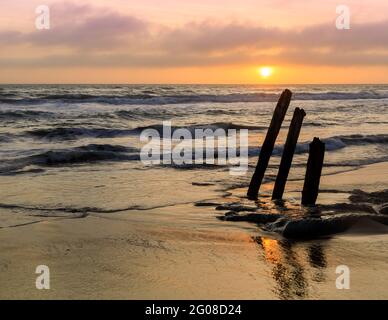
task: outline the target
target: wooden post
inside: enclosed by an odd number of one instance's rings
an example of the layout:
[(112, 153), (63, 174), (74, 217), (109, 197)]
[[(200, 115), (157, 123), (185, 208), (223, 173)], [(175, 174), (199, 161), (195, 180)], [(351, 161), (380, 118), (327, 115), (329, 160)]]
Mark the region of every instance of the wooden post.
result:
[(325, 144), (319, 140), (321, 139), (315, 137), (313, 141), (309, 146), (309, 155), (302, 196), (302, 205), (315, 205), (318, 196), (320, 180), (322, 169), (324, 157), (325, 149)]
[(282, 199), (291, 165), (296, 146), (299, 136), (304, 117), (307, 115), (304, 110), (297, 107), (294, 111), (293, 117), (291, 122), (283, 152), (281, 161), (273, 192), (272, 197), (273, 200), (280, 200)]
[(267, 132), (266, 137), (262, 146), (256, 168), (251, 180), (247, 194), (248, 198), (252, 200), (257, 199), (258, 193), (267, 167), (271, 156), (273, 151), (274, 145), (280, 130), (283, 121), (289, 105), (291, 100), (292, 92), (287, 89), (283, 91), (280, 97), (276, 107), (272, 118), (271, 123)]

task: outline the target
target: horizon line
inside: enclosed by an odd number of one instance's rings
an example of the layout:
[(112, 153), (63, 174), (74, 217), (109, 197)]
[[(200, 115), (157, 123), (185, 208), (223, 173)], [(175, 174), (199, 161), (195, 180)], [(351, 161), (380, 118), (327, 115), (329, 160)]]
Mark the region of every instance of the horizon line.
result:
[(172, 83), (174, 82), (168, 83), (148, 83), (144, 82), (134, 83), (91, 83), (93, 82), (87, 83), (88, 82), (82, 83), (73, 83), (69, 82), (63, 83), (18, 83), (1, 83), (0, 81), (0, 85), (177, 85), (175, 86), (182, 85), (209, 85), (207, 86), (216, 85), (224, 86), (233, 85), (250, 85), (273, 86), (287, 86), (310, 85), (388, 85), (388, 82), (374, 83)]

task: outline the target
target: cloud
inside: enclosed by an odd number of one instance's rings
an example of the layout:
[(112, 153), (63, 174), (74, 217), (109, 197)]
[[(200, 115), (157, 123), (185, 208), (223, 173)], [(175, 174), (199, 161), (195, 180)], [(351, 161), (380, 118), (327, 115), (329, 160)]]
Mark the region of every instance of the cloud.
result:
[[(352, 25), (351, 30), (337, 30), (334, 24), (310, 26), (300, 30), (268, 27), (232, 22), (221, 24), (208, 21), (190, 23), (179, 27), (158, 26), (134, 16), (124, 15), (106, 8), (64, 2), (51, 6), (52, 28), (48, 30), (25, 33), (11, 30), (0, 32), (0, 40), (3, 46), (26, 44), (42, 49), (42, 57), (34, 58), (26, 55), (19, 58), (8, 57), (0, 59), (0, 66), (5, 67), (43, 67), (66, 66), (127, 67), (181, 67), (223, 65), (276, 64), (285, 64), (345, 66), (356, 65), (388, 65), (388, 21)], [(48, 48), (69, 48), (70, 54), (44, 54)]]
[(87, 4), (78, 4), (71, 2), (63, 2), (50, 5), (50, 30), (39, 30), (29, 33), (23, 33), (15, 31), (6, 31), (0, 32), (0, 42), (8, 44), (14, 44), (27, 43), (36, 46), (40, 46), (51, 47), (55, 46), (66, 47), (77, 50), (82, 49), (106, 49), (110, 47), (118, 47), (125, 44), (132, 37), (147, 33), (147, 23), (133, 16), (122, 15), (116, 12), (106, 8), (94, 7)]
[(334, 24), (330, 24), (310, 26), (302, 30), (284, 30), (276, 28), (272, 28), (230, 23), (232, 24), (222, 25), (213, 24), (208, 22), (196, 24), (189, 24), (180, 29), (173, 30), (164, 35), (165, 43), (172, 47), (180, 50), (208, 52), (222, 50), (233, 50), (239, 48), (261, 49), (278, 48), (305, 48), (307, 49), (318, 48), (366, 50), (375, 49), (388, 49), (388, 20), (382, 22), (357, 25), (352, 26), (351, 30), (337, 30)]
[(296, 51), (284, 51), (277, 54), (265, 55), (267, 54), (243, 54), (231, 53), (220, 56), (190, 55), (178, 55), (172, 56), (168, 54), (138, 54), (134, 53), (120, 54), (115, 54), (111, 53), (105, 54), (84, 53), (75, 55), (50, 55), (37, 58), (20, 58), (0, 59), (0, 66), (3, 68), (11, 68), (18, 67), (27, 68), (42, 67), (46, 68), (55, 67), (79, 67), (118, 68), (122, 67), (139, 68), (160, 68), (183, 67), (203, 67), (232, 65), (243, 66), (266, 64), (280, 65), (284, 64), (288, 65), (333, 66), (371, 66), (388, 65), (388, 55), (384, 54), (348, 53), (340, 52), (333, 54), (326, 54), (307, 51), (294, 50)]

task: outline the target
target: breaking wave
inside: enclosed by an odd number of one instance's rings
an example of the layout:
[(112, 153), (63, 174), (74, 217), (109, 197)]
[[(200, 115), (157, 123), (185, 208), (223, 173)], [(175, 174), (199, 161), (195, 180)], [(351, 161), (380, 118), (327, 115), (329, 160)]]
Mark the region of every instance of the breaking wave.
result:
[[(334, 151), (339, 150), (345, 148), (349, 146), (359, 146), (371, 144), (388, 144), (388, 134), (381, 134), (379, 135), (352, 135), (334, 136), (329, 138), (321, 139), (325, 143), (326, 151)], [(297, 144), (295, 154), (303, 154), (309, 152), (309, 142), (303, 142)], [(273, 151), (273, 156), (281, 156), (283, 151), (283, 145), (276, 145)], [(249, 153), (250, 156), (257, 156), (260, 152), (260, 148), (250, 148)]]
[[(148, 93), (109, 95), (99, 95), (75, 93), (69, 93), (61, 94), (55, 93), (47, 95), (40, 94), (35, 96), (22, 98), (0, 95), (0, 103), (11, 104), (41, 104), (59, 101), (63, 103), (95, 103), (117, 105), (152, 105), (210, 103), (228, 103), (251, 102), (275, 102), (279, 97), (279, 93), (260, 92), (258, 93), (241, 93), (219, 94), (188, 94), (184, 93), (170, 95), (159, 92), (152, 92)], [(356, 92), (349, 92), (333, 91), (317, 93), (313, 92), (302, 92), (294, 94), (294, 100), (348, 100), (371, 99), (388, 99), (388, 94), (377, 92), (373, 90), (363, 90)]]
[(17, 159), (12, 159), (8, 161), (3, 161), (0, 167), (0, 173), (6, 174), (13, 173), (17, 173), (22, 169), (28, 166), (34, 165), (43, 166), (57, 166), (73, 164), (79, 164), (95, 162), (112, 161), (130, 161), (139, 160), (139, 150), (135, 148), (121, 146), (117, 145), (101, 144), (91, 144), (83, 146), (66, 149), (52, 150), (26, 157)]
[[(156, 130), (160, 135), (163, 131), (163, 124), (156, 124), (154, 125), (136, 127), (132, 129), (122, 129), (100, 128), (76, 127), (65, 127), (43, 128), (35, 129), (24, 132), (25, 136), (41, 139), (54, 140), (72, 140), (82, 138), (110, 138), (124, 136), (135, 135), (139, 134), (143, 131), (149, 129)], [(201, 129), (205, 130), (208, 129), (212, 130), (221, 129), (227, 130), (232, 129), (241, 130), (239, 129), (259, 130), (263, 130), (265, 127), (257, 126), (251, 126), (235, 124), (230, 122), (218, 122), (220, 123), (215, 123), (199, 125), (183, 126), (171, 126), (172, 131), (179, 129), (187, 129), (192, 133), (194, 133), (196, 129)]]

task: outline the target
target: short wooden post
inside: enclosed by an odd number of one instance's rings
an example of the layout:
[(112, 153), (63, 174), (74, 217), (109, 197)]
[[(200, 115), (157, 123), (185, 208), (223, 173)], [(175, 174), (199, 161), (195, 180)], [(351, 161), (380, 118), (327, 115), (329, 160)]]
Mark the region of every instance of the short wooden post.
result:
[(272, 196), (272, 200), (281, 200), (283, 196), (284, 191), (290, 169), (296, 146), (298, 140), (304, 117), (307, 115), (304, 110), (297, 107), (294, 111), (293, 117), (289, 129), (286, 142), (284, 148), (280, 165), (274, 188)]
[(320, 180), (322, 169), (325, 151), (325, 144), (319, 140), (321, 139), (315, 137), (313, 141), (309, 146), (309, 155), (302, 196), (302, 205), (315, 205), (318, 196)]
[(267, 167), (278, 135), (283, 121), (291, 100), (292, 94), (291, 90), (285, 89), (280, 97), (276, 107), (272, 118), (271, 123), (267, 132), (266, 137), (262, 146), (256, 168), (251, 180), (247, 194), (248, 198), (253, 200), (257, 198), (260, 187)]

